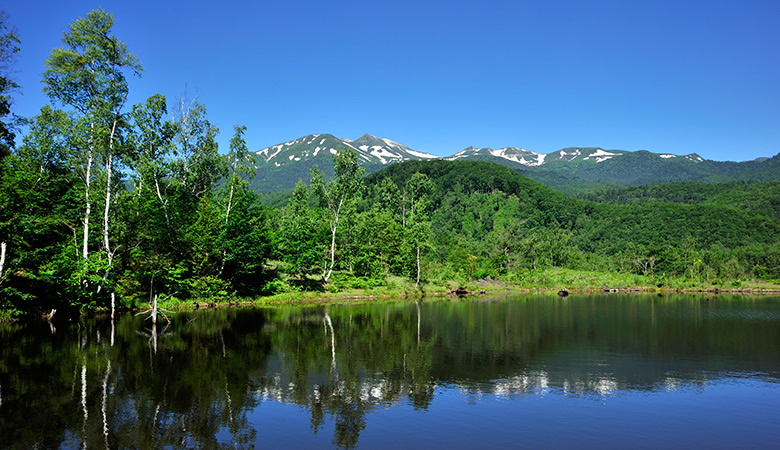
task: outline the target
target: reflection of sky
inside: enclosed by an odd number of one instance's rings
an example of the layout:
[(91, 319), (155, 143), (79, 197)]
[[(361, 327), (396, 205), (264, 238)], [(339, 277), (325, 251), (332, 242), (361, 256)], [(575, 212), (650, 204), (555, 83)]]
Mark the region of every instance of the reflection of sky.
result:
[[(507, 380), (507, 383), (536, 384), (535, 393), (547, 395), (497, 396), (465, 391), (459, 386), (439, 386), (430, 408), (418, 411), (407, 401), (373, 410), (366, 415), (365, 429), (360, 431), (360, 446), (366, 448), (442, 447), (461, 448), (517, 446), (528, 447), (627, 447), (637, 446), (654, 448), (729, 447), (774, 448), (780, 440), (780, 429), (776, 426), (780, 418), (780, 385), (760, 378), (721, 378), (705, 385), (681, 384), (668, 391), (615, 391), (609, 379), (594, 380), (591, 388), (615, 395), (589, 396), (569, 396), (561, 389), (542, 389), (544, 374), (538, 373), (527, 379)], [(327, 414), (324, 426), (317, 434), (308, 431), (310, 416), (308, 409), (292, 404), (266, 400), (249, 413), (248, 419), (258, 433), (258, 445), (264, 447), (302, 447), (332, 445), (335, 419)], [(219, 442), (230, 443), (230, 436), (226, 431)]]
[[(599, 353), (592, 348), (588, 351), (572, 349), (551, 354), (526, 367), (518, 367), (516, 373), (507, 374), (494, 380), (468, 379), (429, 381), (428, 386), (438, 394), (442, 389), (457, 391), (468, 397), (479, 398), (494, 396), (513, 398), (522, 395), (544, 395), (553, 393), (569, 396), (600, 397), (622, 395), (631, 391), (658, 393), (701, 388), (728, 379), (758, 380), (769, 385), (780, 385), (776, 373), (755, 372), (735, 370), (741, 362), (726, 358), (702, 361), (695, 356), (661, 360), (634, 354)], [(410, 394), (411, 388), (406, 382), (388, 383), (381, 373), (349, 380), (350, 388), (336, 375), (314, 371), (310, 372), (305, 386), (297, 386), (284, 369), (277, 357), (270, 357), (264, 374), (252, 390), (257, 399), (310, 404), (321, 399), (323, 395), (341, 396), (349, 401), (360, 401), (368, 407), (396, 404)], [(300, 391), (305, 392), (305, 401), (300, 396)], [(323, 387), (327, 387), (327, 394), (323, 394)]]

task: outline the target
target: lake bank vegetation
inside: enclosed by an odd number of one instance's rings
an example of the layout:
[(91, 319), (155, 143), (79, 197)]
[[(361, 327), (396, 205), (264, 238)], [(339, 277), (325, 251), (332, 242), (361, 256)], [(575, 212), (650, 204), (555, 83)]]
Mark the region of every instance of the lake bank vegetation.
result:
[[(775, 288), (780, 277), (780, 207), (776, 182), (711, 185), (692, 183), (607, 191), (585, 199), (567, 197), (508, 168), (487, 162), (409, 161), (365, 177), (354, 152), (346, 149), (334, 158), (334, 176), (327, 180), (317, 168), (275, 207), (265, 206), (249, 187), (253, 160), (243, 136), (247, 127), (235, 125), (227, 152), (219, 150), (215, 138), (220, 131), (209, 121), (206, 107), (187, 93), (171, 102), (159, 93), (138, 104), (128, 105), (128, 78), (142, 74), (142, 64), (113, 33), (113, 16), (99, 9), (74, 22), (64, 35), (62, 48), (54, 49), (45, 64), (44, 89), (53, 102), (29, 119), (20, 146), (6, 139), (0, 153), (0, 308), (3, 318), (61, 310), (85, 311), (108, 307), (113, 294), (124, 307), (139, 307), (157, 296), (172, 304), (282, 298), (295, 299), (327, 296), (419, 294), (457, 289), (480, 290), (479, 280), (500, 280), (504, 288), (529, 289), (710, 289)], [(6, 106), (0, 118), (10, 117)]]

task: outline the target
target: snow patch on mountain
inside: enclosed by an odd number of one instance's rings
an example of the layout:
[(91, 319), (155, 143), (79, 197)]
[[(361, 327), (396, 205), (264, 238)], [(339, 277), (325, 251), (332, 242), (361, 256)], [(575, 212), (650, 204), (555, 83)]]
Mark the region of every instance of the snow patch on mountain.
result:
[[(564, 159), (568, 158), (567, 160), (570, 161), (576, 158), (581, 155), (581, 153), (579, 149), (575, 149), (572, 151), (568, 152), (564, 150), (561, 150), (560, 153), (559, 159)], [(570, 158), (567, 157), (571, 156)]]
[(440, 158), (434, 155), (422, 152), (415, 151), (408, 148), (407, 153), (408, 153), (416, 157), (426, 159), (437, 159)]
[(491, 155), (505, 159), (527, 166), (535, 166), (539, 165), (543, 162), (546, 155), (542, 155), (523, 149), (509, 147), (496, 150), (488, 149), (488, 151)]
[(384, 139), (380, 139), (389, 146), (392, 147), (396, 147), (403, 148), (404, 146), (394, 141), (387, 139), (382, 138)]
[(618, 156), (621, 154), (615, 153), (611, 153), (606, 151), (602, 149), (597, 149), (596, 151), (583, 158), (583, 160), (588, 160), (592, 158), (598, 163), (599, 163), (612, 158), (614, 156)]
[(474, 150), (472, 146), (468, 148), (463, 150), (457, 153), (450, 157), (444, 159), (451, 160), (455, 160), (468, 156), (468, 152)]
[[(266, 161), (269, 161), (280, 152), (282, 151), (284, 144), (281, 144), (276, 146), (267, 148), (257, 152), (258, 155), (262, 155), (265, 156)], [(272, 149), (276, 149), (276, 151), (269, 155), (269, 153)]]
[(391, 152), (387, 149), (383, 147), (379, 146), (372, 146), (371, 149), (370, 154), (380, 159), (381, 164), (386, 164), (388, 159), (399, 159), (403, 160), (403, 158), (399, 155)]

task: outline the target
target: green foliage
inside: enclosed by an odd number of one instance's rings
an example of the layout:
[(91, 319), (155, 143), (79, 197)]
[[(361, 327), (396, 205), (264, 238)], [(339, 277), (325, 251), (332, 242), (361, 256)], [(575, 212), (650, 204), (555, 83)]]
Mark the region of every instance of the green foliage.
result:
[(20, 49), (20, 40), (16, 31), (8, 22), (6, 14), (0, 10), (0, 164), (9, 155), (14, 147), (15, 129), (18, 121), (16, 117), (11, 114), (11, 110), (12, 100), (11, 93), (19, 88), (19, 85), (10, 78), (11, 71), (10, 67), (14, 61), (15, 55)]
[(339, 223), (344, 211), (348, 216), (354, 206), (357, 196), (363, 189), (363, 177), (365, 170), (358, 163), (355, 149), (345, 148), (334, 157), (334, 166), (335, 178), (326, 184), (322, 173), (315, 167), (312, 171), (311, 185), (313, 192), (320, 201), (320, 205), (330, 229), (331, 239), (329, 250), (330, 260), (322, 275), (323, 282), (327, 283), (335, 267), (336, 243), (336, 235)]
[(602, 203), (644, 205), (659, 203), (698, 204), (731, 208), (769, 217), (776, 220), (780, 218), (780, 181), (768, 182), (737, 182), (718, 184), (709, 184), (688, 182), (680, 183), (657, 184), (629, 187), (617, 187), (597, 193), (582, 196), (582, 198)]
[(317, 216), (317, 212), (309, 209), (309, 192), (304, 183), (299, 180), (288, 205), (279, 215), (279, 221), (276, 246), (281, 259), (286, 263), (288, 272), (295, 277), (302, 278), (322, 271), (325, 263), (325, 243), (327, 232), (322, 223)]

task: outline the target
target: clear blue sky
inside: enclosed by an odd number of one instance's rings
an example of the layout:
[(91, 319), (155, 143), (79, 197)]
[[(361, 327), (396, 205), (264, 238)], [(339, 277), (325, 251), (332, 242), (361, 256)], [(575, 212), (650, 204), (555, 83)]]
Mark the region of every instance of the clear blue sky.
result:
[(57, 1), (15, 0), (2, 4), (23, 40), (15, 75), (23, 90), (15, 99), (15, 113), (32, 116), (48, 101), (41, 92), (42, 64), (72, 21), (101, 6), (116, 17), (115, 33), (146, 67), (142, 78), (131, 80), (131, 101), (135, 104), (158, 92), (175, 99), (188, 87), (207, 107), (211, 121), (221, 128), (220, 148), (226, 147), (235, 123), (248, 126), (247, 141), (253, 151), (312, 133), (328, 133), (353, 139), (366, 132), (398, 141), (414, 149), (446, 157), (468, 146), (500, 148), (513, 145), (544, 154), (572, 145), (680, 154), (697, 153), (708, 159), (740, 161), (780, 153), (780, 0), (641, 1), (319, 1)]

